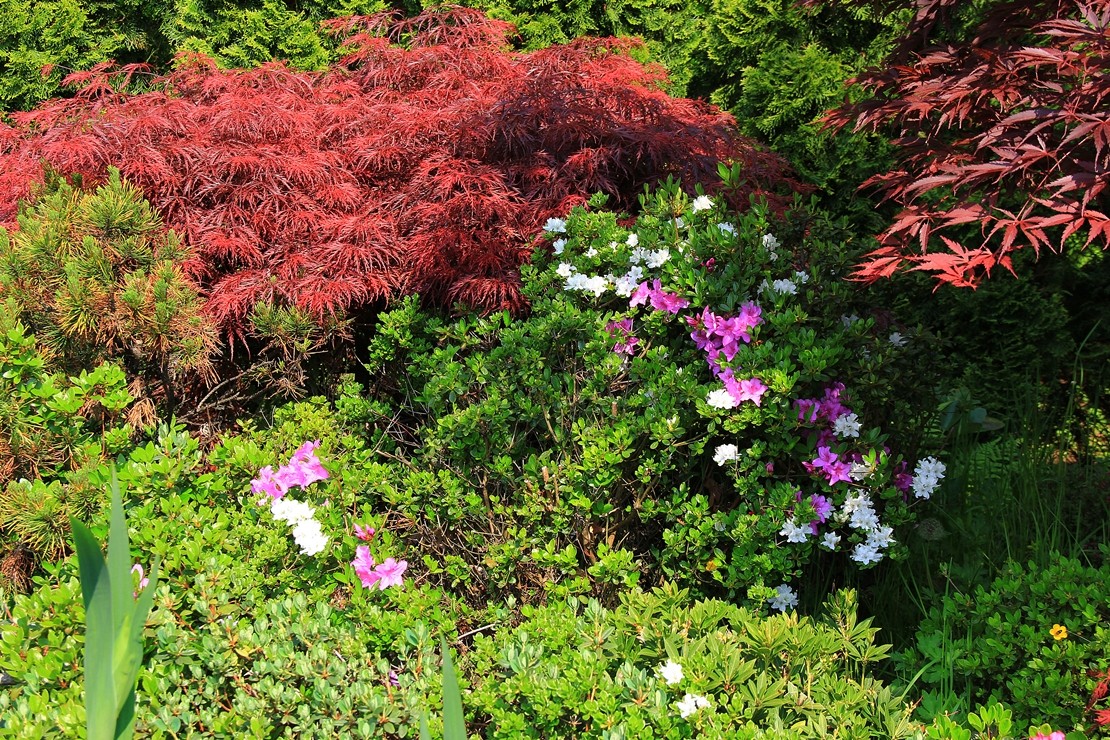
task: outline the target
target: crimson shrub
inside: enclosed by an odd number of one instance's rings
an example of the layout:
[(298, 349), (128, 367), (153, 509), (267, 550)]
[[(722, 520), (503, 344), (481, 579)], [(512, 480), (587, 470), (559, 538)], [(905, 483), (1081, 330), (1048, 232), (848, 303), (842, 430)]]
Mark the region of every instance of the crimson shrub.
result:
[(69, 78), (80, 90), (74, 99), (48, 101), (32, 111), (12, 115), (13, 125), (0, 130), (0, 222), (13, 218), (17, 199), (30, 194), (47, 166), (97, 183), (114, 164), (193, 250), (185, 268), (206, 293), (208, 314), (230, 335), (249, 333), (248, 315), (258, 303), (292, 307), (323, 320), (415, 292), (442, 305), (460, 301), (484, 309), (523, 309), (518, 273), (543, 222), (602, 190), (630, 210), (643, 187), (668, 176), (718, 192), (717, 161), (741, 163), (745, 181), (726, 195), (737, 205), (792, 185), (783, 160), (738, 135), (731, 117), (702, 102), (670, 98), (662, 91), (666, 73), (629, 57), (637, 41), (584, 38), (567, 45), (519, 54), (507, 50), (511, 26), (470, 10), (452, 8), (402, 20), (392, 14), (329, 21), (350, 52), (341, 63), (324, 72), (299, 72), (275, 63), (255, 70), (222, 70), (203, 56), (186, 57), (172, 74), (156, 77), (147, 68), (98, 66)]

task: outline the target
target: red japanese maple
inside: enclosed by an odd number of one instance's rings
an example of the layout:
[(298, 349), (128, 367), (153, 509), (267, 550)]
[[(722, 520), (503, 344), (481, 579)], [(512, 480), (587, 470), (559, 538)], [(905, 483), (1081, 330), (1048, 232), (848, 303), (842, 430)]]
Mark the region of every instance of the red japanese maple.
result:
[(868, 282), (906, 268), (931, 273), (941, 282), (970, 287), (999, 264), (1013, 272), (1011, 253), (1023, 248), (1060, 250), (1071, 235), (1104, 248), (1110, 243), (1107, 191), (1110, 166), (1110, 0), (1005, 0), (993, 3), (977, 25), (973, 38), (965, 43), (935, 42), (956, 0), (926, 0), (914, 3), (918, 13), (887, 66), (869, 71), (853, 81), (871, 94), (867, 100), (843, 105), (826, 116), (834, 127), (896, 131), (901, 163), (895, 170), (875, 175), (863, 185), (881, 187), (886, 197), (904, 208), (879, 238), (881, 244), (853, 274)]
[(1095, 721), (1101, 728), (1110, 725), (1110, 709), (1094, 709), (1095, 705), (1104, 699), (1110, 691), (1110, 670), (1106, 670), (1100, 671), (1093, 669), (1088, 671), (1088, 675), (1099, 680), (1094, 688), (1086, 706), (1087, 713), (1093, 713)]
[(385, 15), (328, 22), (351, 51), (341, 64), (323, 73), (296, 72), (277, 64), (250, 71), (221, 70), (205, 57), (186, 58), (175, 72), (159, 77), (140, 67), (98, 67), (69, 78), (82, 88), (74, 99), (49, 101), (0, 130), (0, 221), (12, 219), (17, 198), (27, 196), (43, 175), (43, 165), (96, 182), (115, 164), (194, 250), (186, 268), (206, 292), (208, 313), (228, 332), (243, 334), (247, 315), (258, 301), (292, 305), (323, 317), (415, 292), (442, 303), (461, 301), (483, 309), (522, 308), (518, 271), (543, 223), (600, 190), (631, 210), (644, 186), (669, 175), (712, 192), (720, 184), (715, 169), (720, 159), (742, 162), (749, 186), (731, 194), (737, 204), (790, 183), (783, 160), (737, 135), (731, 117), (702, 102), (667, 97), (663, 70), (631, 59), (632, 40), (589, 39), (526, 54), (508, 51), (509, 25), (470, 10), (452, 9), (406, 19)]

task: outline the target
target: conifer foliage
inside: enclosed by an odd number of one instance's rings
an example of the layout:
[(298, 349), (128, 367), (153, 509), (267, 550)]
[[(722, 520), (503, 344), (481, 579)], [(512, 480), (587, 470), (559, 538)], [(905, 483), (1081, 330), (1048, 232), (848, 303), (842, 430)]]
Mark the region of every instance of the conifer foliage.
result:
[[(742, 163), (745, 185), (726, 194), (738, 205), (791, 184), (783, 161), (739, 136), (729, 115), (698, 101), (669, 98), (662, 90), (664, 71), (632, 60), (630, 40), (588, 39), (529, 53), (508, 52), (509, 25), (457, 7), (403, 19), (389, 14), (328, 22), (350, 52), (339, 65), (322, 73), (300, 72), (275, 64), (248, 71), (222, 70), (205, 57), (192, 57), (164, 77), (139, 67), (96, 67), (69, 80), (82, 88), (74, 99), (48, 101), (33, 111), (13, 115), (13, 125), (0, 132), (0, 222), (12, 219), (17, 204), (42, 178), (43, 165), (97, 183), (113, 164), (139, 189), (191, 250), (186, 271), (205, 291), (210, 316), (232, 336), (249, 333), (248, 316), (257, 303), (291, 307), (323, 319), (415, 292), (444, 305), (459, 301), (486, 310), (523, 308), (517, 272), (544, 223), (601, 190), (630, 210), (643, 187), (669, 175), (714, 192), (718, 160)], [(139, 80), (142, 92), (127, 92)]]
[(901, 166), (870, 178), (865, 185), (876, 185), (905, 210), (880, 236), (881, 244), (855, 274), (868, 282), (906, 267), (932, 274), (941, 282), (969, 287), (998, 264), (1012, 271), (1011, 254), (1021, 248), (1060, 250), (1071, 236), (1073, 245), (1110, 245), (1110, 76), (1110, 0), (1005, 0), (969, 10), (979, 14), (964, 42), (952, 34), (949, 19), (971, 8), (951, 0), (927, 0), (913, 4), (918, 12), (887, 65), (862, 74), (856, 80), (872, 97), (830, 112), (829, 119), (834, 125), (881, 131), (894, 128)]
[(196, 289), (185, 277), (180, 265), (186, 254), (174, 232), (165, 230), (153, 210), (113, 167), (109, 169), (107, 182), (94, 189), (76, 189), (52, 174), (32, 205), (24, 205), (12, 234), (0, 227), (0, 309), (21, 321), (36, 335), (50, 368), (74, 376), (106, 360), (120, 361), (128, 373), (132, 393), (142, 399), (137, 414), (153, 405), (150, 396), (161, 396), (172, 403), (174, 386), (186, 376), (212, 377), (217, 344), (215, 332), (205, 319)]

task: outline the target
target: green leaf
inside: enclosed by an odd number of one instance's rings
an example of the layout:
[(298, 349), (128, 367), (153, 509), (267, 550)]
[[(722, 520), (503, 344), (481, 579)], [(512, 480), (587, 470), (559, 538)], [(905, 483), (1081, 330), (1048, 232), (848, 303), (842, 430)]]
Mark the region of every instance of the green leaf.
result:
[(86, 614), (86, 636), (84, 660), (87, 734), (90, 740), (113, 738), (117, 714), (113, 676), (113, 622), (110, 575), (98, 542), (89, 529), (74, 519), (70, 519), (79, 565), (79, 571)]
[(111, 512), (108, 548), (107, 566), (111, 588), (111, 603), (113, 646), (113, 661), (115, 688), (114, 695), (116, 712), (122, 707), (123, 699), (133, 687), (135, 678), (130, 669), (136, 657), (141, 661), (141, 643), (137, 646), (132, 643), (135, 618), (131, 581), (131, 559), (128, 532), (124, 517), (117, 473), (113, 465), (111, 473)]
[(441, 640), (441, 648), (443, 656), (444, 727), (444, 740), (467, 740), (460, 692), (450, 651), (445, 640)]

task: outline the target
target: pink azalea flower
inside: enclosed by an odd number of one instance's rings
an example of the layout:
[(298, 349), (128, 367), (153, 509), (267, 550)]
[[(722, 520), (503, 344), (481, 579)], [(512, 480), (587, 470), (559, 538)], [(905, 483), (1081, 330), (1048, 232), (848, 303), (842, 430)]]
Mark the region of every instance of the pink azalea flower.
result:
[[(689, 306), (689, 301), (675, 294), (660, 290), (656, 290), (651, 297), (652, 306), (657, 310), (664, 311), (678, 315), (679, 311)], [(660, 282), (656, 281), (657, 285)]]
[(820, 413), (821, 403), (816, 399), (797, 399), (794, 404), (798, 411), (798, 420), (813, 423)]
[(358, 539), (365, 541), (370, 541), (373, 537), (376, 531), (373, 527), (356, 524), (354, 527), (355, 534)]
[(288, 486), (275, 474), (271, 466), (266, 466), (261, 469), (257, 478), (251, 481), (251, 488), (253, 493), (258, 494), (266, 494), (276, 499), (282, 498), (288, 490)]
[(630, 307), (634, 307), (646, 303), (651, 296), (652, 290), (648, 282), (644, 281), (633, 292), (630, 297)]
[(606, 328), (610, 335), (615, 337), (619, 334), (629, 334), (632, 330), (632, 317), (626, 317), (619, 321), (612, 321), (608, 323)]
[[(145, 575), (144, 568), (139, 564), (137, 563), (132, 566), (131, 573), (138, 572), (139, 580), (138, 589), (141, 590), (146, 588), (149, 583), (149, 579)], [(133, 591), (133, 598), (137, 598), (138, 595), (138, 591)]]
[(769, 388), (757, 378), (749, 378), (751, 379), (742, 380), (737, 384), (736, 391), (733, 395), (739, 403), (748, 400), (752, 401), (756, 406), (760, 406), (762, 396)]
[(303, 468), (293, 465), (287, 465), (280, 467), (274, 477), (285, 491), (293, 487), (298, 486), (303, 488), (307, 486), (307, 477)]
[(631, 355), (635, 346), (639, 342), (638, 338), (632, 335), (632, 319), (627, 317), (620, 321), (612, 321), (607, 326), (607, 330), (612, 338), (616, 338), (618, 340), (613, 348), (613, 352), (624, 355)]
[(375, 573), (378, 577), (378, 589), (383, 590), (390, 586), (403, 586), (402, 576), (408, 566), (406, 561), (396, 561), (392, 558), (388, 558), (375, 569)]
[(839, 458), (838, 454), (831, 451), (830, 447), (826, 446), (818, 446), (818, 456), (810, 463), (814, 469), (826, 469), (828, 466), (838, 462)]
[(820, 523), (824, 523), (833, 510), (833, 505), (829, 499), (821, 495), (813, 494), (810, 498), (811, 504), (818, 518), (817, 521)]
[(740, 313), (738, 317), (748, 329), (754, 328), (763, 322), (761, 314), (761, 307), (750, 301), (742, 304)]
[(1049, 736), (1039, 732), (1030, 738), (1030, 740), (1065, 740), (1066, 737), (1064, 733), (1060, 731), (1053, 731)]
[(838, 440), (833, 430), (827, 428), (823, 428), (817, 434), (817, 446), (830, 446)]
[(329, 475), (316, 455), (314, 451), (320, 444), (319, 440), (312, 442), (306, 442), (296, 451), (290, 461), (289, 466), (298, 468), (304, 482), (300, 486), (304, 487), (314, 482), (327, 479)]
[(907, 466), (904, 461), (899, 463), (895, 470), (893, 477), (893, 485), (899, 490), (906, 494), (911, 489), (913, 480), (911, 475), (907, 471)]
[(629, 306), (634, 307), (649, 301), (654, 309), (675, 314), (689, 305), (689, 301), (680, 297), (676, 294), (665, 292), (661, 287), (661, 281), (656, 279), (652, 285), (645, 281), (634, 290), (631, 296)]
[(850, 477), (851, 466), (847, 463), (839, 460), (825, 467), (825, 473), (827, 476), (829, 485), (834, 485), (838, 482), (851, 482), (851, 475)]
[(381, 576), (375, 569), (375, 563), (374, 558), (370, 555), (369, 548), (365, 546), (357, 546), (356, 553), (352, 565), (363, 586), (367, 588), (371, 587), (380, 580)]
[(290, 460), (290, 463), (306, 464), (316, 459), (315, 450), (320, 446), (320, 440), (306, 442), (296, 450)]
[(820, 404), (820, 415), (832, 424), (841, 414), (850, 413), (850, 409), (844, 406), (840, 401), (840, 395), (845, 389), (844, 383), (840, 382), (836, 382), (826, 387), (823, 398)]

